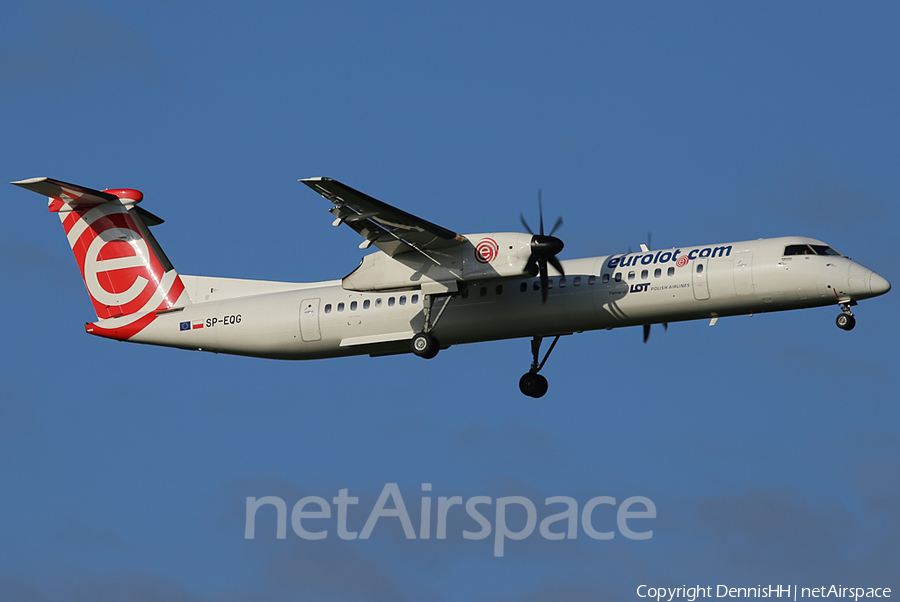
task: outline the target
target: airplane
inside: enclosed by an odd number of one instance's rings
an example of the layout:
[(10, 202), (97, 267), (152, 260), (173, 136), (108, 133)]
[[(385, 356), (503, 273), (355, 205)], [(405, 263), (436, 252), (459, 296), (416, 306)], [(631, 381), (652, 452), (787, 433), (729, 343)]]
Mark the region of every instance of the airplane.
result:
[[(518, 382), (522, 394), (538, 399), (548, 391), (548, 381), (540, 372), (561, 336), (587, 331), (642, 325), (646, 344), (651, 325), (703, 319), (714, 325), (720, 317), (838, 305), (837, 327), (849, 331), (856, 325), (850, 308), (862, 300), (886, 294), (892, 286), (884, 277), (847, 258), (817, 239), (795, 236), (653, 250), (641, 243), (639, 251), (569, 260), (557, 259), (565, 244), (554, 234), (562, 223), (561, 217), (546, 234), (539, 195), (540, 227), (536, 234), (521, 215), (526, 232), (460, 234), (405, 212), (330, 178), (316, 177), (299, 180), (329, 201), (334, 226), (347, 225), (363, 237), (360, 249), (376, 248), (345, 278), (321, 282), (295, 283), (178, 274), (149, 229), (164, 221), (138, 205), (144, 195), (135, 189), (96, 190), (44, 177), (11, 183), (49, 197), (49, 211), (59, 215), (98, 319), (85, 325), (86, 332), (110, 339), (193, 350), (275, 359), (314, 359), (368, 354), (372, 357), (411, 352), (428, 360), (452, 345), (516, 338), (531, 338), (532, 364)], [(543, 358), (539, 356), (543, 338), (554, 338)]]

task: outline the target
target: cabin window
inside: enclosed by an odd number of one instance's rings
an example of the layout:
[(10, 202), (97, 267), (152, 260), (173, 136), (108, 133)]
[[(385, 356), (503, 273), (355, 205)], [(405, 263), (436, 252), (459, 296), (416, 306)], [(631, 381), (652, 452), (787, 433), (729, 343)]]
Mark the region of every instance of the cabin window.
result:
[(561, 277), (559, 281), (559, 286), (560, 288), (564, 288), (565, 287), (567, 282), (565, 277)]
[(578, 286), (580, 286), (581, 282), (581, 276), (576, 276), (573, 281), (573, 285), (577, 287)]
[(332, 305), (330, 304), (326, 304), (324, 309), (324, 313), (326, 314), (330, 314), (332, 310)]
[(345, 307), (345, 304), (342, 302), (337, 305), (337, 311), (339, 312), (343, 312)]
[(554, 280), (552, 279), (548, 279), (547, 284), (547, 289), (549, 290), (553, 288)]
[(588, 284), (590, 285), (594, 285), (596, 281), (596, 276), (592, 275), (590, 275), (588, 279)]
[(369, 309), (370, 307), (370, 301), (369, 299), (365, 299), (363, 303), (363, 309)]
[(527, 290), (527, 284), (526, 282), (522, 282), (520, 285), (520, 292), (526, 292)]
[(479, 293), (481, 297), (485, 297), (486, 296), (488, 292), (487, 287), (481, 287)]
[(399, 297), (399, 305), (403, 306), (406, 305), (407, 299), (405, 295), (403, 295)]
[(391, 307), (395, 306), (395, 297), (390, 297), (388, 300), (388, 306)]
[(674, 276), (675, 274), (675, 268), (673, 267), (669, 267), (667, 271), (667, 275), (670, 277)]
[(411, 298), (411, 303), (413, 304), (417, 304), (418, 302), (419, 297), (418, 294), (414, 294)]
[(501, 295), (503, 291), (503, 286), (501, 285), (497, 285), (495, 291), (495, 292), (497, 295)]
[(621, 282), (622, 280), (622, 276), (621, 272), (617, 272), (614, 278), (615, 282)]
[(698, 263), (696, 267), (696, 272), (697, 274), (701, 274), (703, 271), (704, 267), (702, 263)]
[(356, 311), (358, 306), (358, 305), (357, 301), (352, 301), (350, 305), (350, 310), (352, 311)]
[(533, 290), (535, 291), (539, 291), (540, 289), (540, 282), (536, 280), (533, 284)]
[(641, 279), (645, 279), (644, 280), (648, 279), (649, 275), (649, 271), (645, 269), (646, 270), (642, 270), (641, 277)]
[(381, 308), (382, 306), (382, 298), (376, 298), (375, 303), (375, 308)]
[(656, 268), (654, 274), (654, 278), (660, 278), (662, 274), (662, 272), (661, 268)]
[(628, 276), (628, 280), (630, 281), (635, 279), (635, 272), (633, 271), (629, 271)]
[(604, 283), (608, 283), (610, 279), (610, 274), (608, 273), (604, 273), (602, 276), (602, 282)]

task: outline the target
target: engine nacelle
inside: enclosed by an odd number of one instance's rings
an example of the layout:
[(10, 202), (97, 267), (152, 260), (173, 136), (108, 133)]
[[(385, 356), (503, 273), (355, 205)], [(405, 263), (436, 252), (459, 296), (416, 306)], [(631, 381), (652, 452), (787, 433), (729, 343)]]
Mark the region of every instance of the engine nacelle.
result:
[(506, 232), (466, 235), (467, 242), (445, 249), (406, 252), (392, 257), (380, 251), (364, 257), (359, 267), (343, 279), (342, 285), (345, 289), (361, 291), (382, 291), (420, 288), (423, 284), (436, 282), (441, 283), (508, 278), (519, 278), (530, 275), (523, 270), (531, 254), (532, 234)]

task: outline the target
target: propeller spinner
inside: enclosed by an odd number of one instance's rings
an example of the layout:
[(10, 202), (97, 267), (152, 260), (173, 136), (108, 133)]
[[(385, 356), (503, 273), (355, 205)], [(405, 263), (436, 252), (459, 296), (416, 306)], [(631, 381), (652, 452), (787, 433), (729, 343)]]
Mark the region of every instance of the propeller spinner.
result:
[(541, 189), (538, 193), (540, 226), (539, 235), (534, 232), (520, 213), (520, 220), (528, 232), (532, 234), (531, 249), (531, 255), (526, 263), (525, 270), (530, 273), (540, 275), (542, 302), (546, 302), (548, 294), (548, 263), (554, 267), (561, 275), (565, 275), (564, 269), (556, 256), (564, 247), (563, 241), (553, 235), (563, 224), (563, 218), (559, 216), (549, 234), (545, 234), (542, 209)]

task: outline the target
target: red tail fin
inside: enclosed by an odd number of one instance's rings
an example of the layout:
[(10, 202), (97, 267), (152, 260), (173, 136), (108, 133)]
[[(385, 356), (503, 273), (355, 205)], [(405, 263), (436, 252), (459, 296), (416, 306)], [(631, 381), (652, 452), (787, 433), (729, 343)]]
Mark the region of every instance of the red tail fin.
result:
[(119, 338), (129, 338), (155, 318), (155, 312), (169, 309), (189, 303), (182, 281), (150, 233), (147, 222), (160, 223), (159, 219), (135, 206), (144, 197), (139, 191), (128, 189), (98, 191), (46, 178), (37, 178), (13, 183), (20, 186), (49, 196), (49, 211), (58, 213), (99, 320), (133, 316), (134, 320), (116, 320), (115, 333), (97, 332), (105, 328), (89, 329), (92, 333)]

